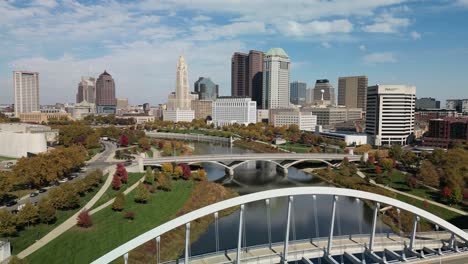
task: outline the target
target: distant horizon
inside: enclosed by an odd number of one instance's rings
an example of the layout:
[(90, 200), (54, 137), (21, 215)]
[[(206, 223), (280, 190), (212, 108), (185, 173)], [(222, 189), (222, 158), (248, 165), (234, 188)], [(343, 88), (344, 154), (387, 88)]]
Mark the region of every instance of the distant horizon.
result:
[(156, 1), (98, 1), (73, 2), (50, 0), (33, 0), (29, 1), (0, 1), (0, 35), (5, 41), (0, 42), (0, 64), (5, 65), (0, 72), (0, 104), (13, 103), (12, 71), (19, 70), (39, 72), (41, 104), (54, 104), (58, 102), (73, 102), (82, 76), (98, 77), (106, 69), (116, 81), (117, 98), (128, 98), (130, 103), (148, 102), (152, 105), (166, 102), (168, 93), (174, 91), (177, 57), (185, 55), (188, 65), (189, 87), (193, 91), (193, 83), (201, 76), (208, 77), (217, 84), (221, 95), (230, 95), (231, 56), (236, 52), (246, 53), (250, 50), (266, 51), (275, 47), (282, 47), (291, 59), (291, 81), (302, 80), (311, 88), (317, 79), (328, 79), (337, 90), (338, 77), (367, 75), (370, 84), (399, 84), (416, 86), (417, 98), (432, 97), (440, 101), (443, 106), (446, 100), (468, 98), (466, 71), (468, 67), (468, 31), (464, 28), (468, 21), (468, 2), (464, 0), (447, 1), (393, 0), (378, 3), (374, 1), (359, 1), (350, 5), (348, 1), (314, 2), (270, 0), (266, 9), (263, 2), (205, 0), (198, 4), (187, 0), (166, 1), (164, 5)]

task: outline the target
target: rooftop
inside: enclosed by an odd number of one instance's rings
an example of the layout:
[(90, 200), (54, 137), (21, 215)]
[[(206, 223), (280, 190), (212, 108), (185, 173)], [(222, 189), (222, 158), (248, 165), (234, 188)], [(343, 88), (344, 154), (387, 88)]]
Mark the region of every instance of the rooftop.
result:
[(288, 57), (287, 53), (281, 48), (272, 48), (264, 55), (269, 56), (281, 56)]

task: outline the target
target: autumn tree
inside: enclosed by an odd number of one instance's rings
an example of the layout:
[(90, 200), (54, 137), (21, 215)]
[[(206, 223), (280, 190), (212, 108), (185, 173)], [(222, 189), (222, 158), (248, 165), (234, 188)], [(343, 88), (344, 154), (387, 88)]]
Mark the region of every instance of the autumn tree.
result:
[(428, 160), (424, 160), (421, 164), (418, 175), (418, 178), (426, 184), (430, 186), (437, 187), (439, 186), (439, 176), (436, 169), (433, 164), (429, 161)]
[(56, 220), (56, 210), (54, 206), (52, 204), (49, 199), (42, 199), (38, 204), (38, 214), (39, 220), (43, 223), (49, 224), (50, 223)]
[(117, 166), (116, 171), (114, 175), (115, 175), (119, 178), (122, 183), (127, 183), (128, 181), (128, 173), (125, 167), (122, 163), (118, 163)]
[(16, 234), (17, 232), (16, 226), (17, 224), (17, 217), (8, 211), (4, 209), (0, 209), (0, 236), (12, 236)]
[(77, 218), (77, 226), (79, 226), (85, 228), (91, 227), (93, 224), (91, 216), (89, 213), (89, 212), (85, 207), (79, 214)]
[(463, 200), (463, 195), (460, 187), (456, 186), (455, 186), (452, 191), (451, 195), (450, 196), (450, 202), (454, 204), (458, 204), (462, 202)]
[(124, 209), (125, 205), (125, 196), (123, 192), (119, 192), (116, 196), (114, 202), (112, 206), (113, 210), (118, 211), (122, 211)]
[(190, 166), (187, 164), (183, 163), (179, 165), (182, 167), (182, 174), (181, 176), (186, 180), (188, 180), (191, 176), (192, 173), (191, 172)]
[(121, 146), (125, 146), (125, 147), (129, 145), (129, 139), (127, 135), (125, 134), (123, 134), (120, 136), (119, 143)]
[(112, 186), (114, 190), (119, 190), (121, 186), (121, 180), (118, 176), (114, 174), (112, 182)]
[(373, 156), (369, 156), (367, 162), (366, 161), (366, 166), (369, 168), (373, 168), (375, 163), (375, 157)]
[(168, 173), (172, 174), (174, 169), (172, 163), (164, 163), (162, 166), (162, 172)]
[(36, 223), (39, 218), (38, 209), (29, 202), (28, 201), (20, 211), (19, 210), (18, 217), (18, 224), (21, 225), (27, 225), (29, 228), (30, 224), (32, 224)]
[(175, 167), (173, 174), (174, 177), (177, 178), (181, 177), (183, 174), (183, 168), (179, 165)]
[(403, 153), (402, 149), (400, 145), (392, 145), (392, 146), (389, 151), (389, 157), (392, 158), (396, 160), (401, 160), (402, 155)]
[(149, 192), (147, 188), (146, 188), (144, 184), (140, 183), (137, 188), (136, 193), (134, 198), (135, 202), (140, 203), (145, 203), (148, 201), (149, 197)]
[(442, 189), (441, 194), (441, 195), (445, 201), (449, 201), (452, 194), (452, 190), (447, 186), (446, 186)]
[(53, 188), (49, 191), (49, 195), (48, 196), (54, 208), (59, 209), (70, 209), (79, 207), (79, 196), (77, 192), (75, 190), (73, 184), (72, 184), (68, 182), (63, 184), (59, 187)]
[(138, 144), (144, 151), (145, 149), (145, 151), (150, 149), (151, 147), (150, 141), (149, 141), (147, 137), (143, 137), (138, 140)]
[(153, 185), (154, 181), (154, 175), (152, 170), (151, 167), (147, 167), (145, 174), (145, 177), (144, 182), (150, 185)]
[(402, 164), (407, 168), (414, 166), (417, 163), (418, 159), (417, 155), (413, 152), (411, 151), (407, 151), (402, 155), (401, 160)]
[(381, 160), (381, 165), (385, 171), (389, 174), (392, 172), (394, 164), (394, 160), (393, 160), (389, 158), (385, 158)]
[(361, 153), (368, 152), (371, 150), (372, 150), (372, 146), (369, 144), (363, 144), (365, 145), (361, 145), (355, 148), (355, 152), (357, 153)]
[(380, 166), (377, 166), (375, 169), (375, 173), (377, 174), (381, 174), (382, 172), (382, 170)]

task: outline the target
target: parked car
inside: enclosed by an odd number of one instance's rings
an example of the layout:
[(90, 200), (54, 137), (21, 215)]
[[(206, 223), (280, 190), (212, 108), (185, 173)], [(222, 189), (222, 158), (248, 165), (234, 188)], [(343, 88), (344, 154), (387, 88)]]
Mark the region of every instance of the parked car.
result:
[(37, 192), (32, 192), (30, 195), (30, 197), (35, 197), (39, 195), (39, 193)]
[(67, 178), (68, 182), (69, 181), (73, 180), (76, 176), (74, 177), (70, 176), (68, 177)]
[(37, 191), (40, 193), (44, 193), (48, 190), (42, 188)]
[(10, 212), (13, 214), (18, 214), (19, 212), (19, 210), (15, 209)]
[(17, 201), (16, 200), (12, 200), (5, 203), (7, 204), (4, 204), (8, 207), (12, 206), (17, 204)]
[(58, 181), (60, 183), (64, 183), (68, 181), (68, 179), (66, 178), (64, 178)]

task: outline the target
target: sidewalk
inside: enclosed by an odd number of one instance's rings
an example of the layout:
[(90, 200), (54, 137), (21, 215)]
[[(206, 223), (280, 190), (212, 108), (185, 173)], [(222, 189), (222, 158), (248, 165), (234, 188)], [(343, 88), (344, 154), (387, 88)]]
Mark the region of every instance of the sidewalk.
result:
[[(417, 200), (421, 201), (425, 201), (431, 204), (438, 206), (456, 213), (462, 215), (467, 216), (468, 212), (454, 208), (434, 201), (422, 198), (421, 197), (406, 193), (387, 186), (380, 184), (378, 184), (373, 180), (371, 178), (370, 183), (377, 186), (388, 190)], [(367, 176), (359, 170), (358, 169), (357, 174), (363, 179)]]
[(23, 259), (36, 251), (71, 228), (76, 225), (76, 220), (79, 214), (83, 209), (87, 208), (91, 208), (101, 197), (106, 191), (112, 182), (113, 176), (115, 172), (114, 166), (109, 166), (104, 172), (105, 174), (108, 173), (108, 176), (105, 182), (101, 188), (93, 198), (84, 206), (73, 215), (64, 222), (50, 232), (46, 235), (24, 250), (17, 255), (19, 258)]

